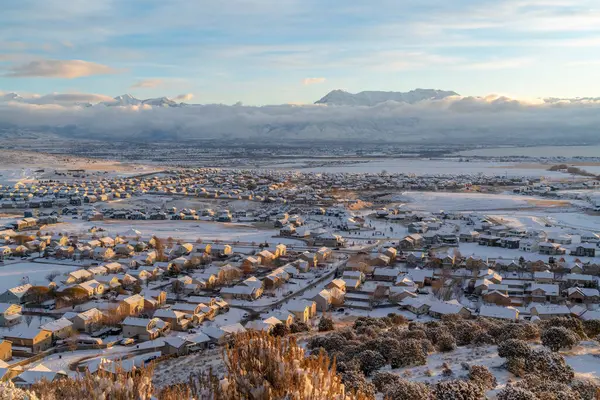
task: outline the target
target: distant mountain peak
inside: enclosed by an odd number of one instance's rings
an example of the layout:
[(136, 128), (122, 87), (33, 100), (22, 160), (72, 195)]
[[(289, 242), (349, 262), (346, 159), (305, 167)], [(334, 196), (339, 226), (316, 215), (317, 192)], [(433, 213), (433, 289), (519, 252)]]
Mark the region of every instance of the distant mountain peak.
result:
[(425, 100), (436, 100), (458, 95), (456, 92), (433, 89), (421, 89), (420, 88), (407, 92), (379, 91), (364, 91), (354, 94), (348, 92), (340, 89), (333, 90), (319, 100), (314, 104), (339, 105), (368, 106), (373, 106), (388, 101), (394, 101), (412, 104)]

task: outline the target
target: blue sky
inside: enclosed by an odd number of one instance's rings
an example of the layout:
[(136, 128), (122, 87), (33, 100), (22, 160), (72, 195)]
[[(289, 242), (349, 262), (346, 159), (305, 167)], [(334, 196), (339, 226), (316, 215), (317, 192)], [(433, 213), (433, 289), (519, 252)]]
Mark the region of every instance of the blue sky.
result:
[(0, 15), (0, 92), (46, 93), (92, 93), (113, 96), (129, 92), (139, 98), (193, 95), (193, 102), (255, 104), (306, 103), (315, 101), (332, 89), (406, 91), (418, 87), (454, 90), (464, 95), (484, 95), (493, 93), (525, 98), (593, 96), (600, 95), (600, 5), (597, 0), (368, 0), (228, 0), (224, 1), (186, 0), (3, 0)]

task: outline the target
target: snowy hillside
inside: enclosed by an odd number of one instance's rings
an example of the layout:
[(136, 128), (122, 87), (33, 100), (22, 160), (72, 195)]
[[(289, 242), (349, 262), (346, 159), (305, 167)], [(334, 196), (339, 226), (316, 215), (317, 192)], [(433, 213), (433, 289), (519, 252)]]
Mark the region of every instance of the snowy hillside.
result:
[(364, 106), (372, 106), (389, 101), (393, 101), (412, 104), (424, 100), (437, 100), (452, 96), (458, 96), (458, 93), (451, 91), (447, 91), (432, 89), (417, 89), (406, 92), (365, 91), (354, 94), (341, 90), (334, 90), (319, 100), (314, 103), (316, 104), (339, 105)]

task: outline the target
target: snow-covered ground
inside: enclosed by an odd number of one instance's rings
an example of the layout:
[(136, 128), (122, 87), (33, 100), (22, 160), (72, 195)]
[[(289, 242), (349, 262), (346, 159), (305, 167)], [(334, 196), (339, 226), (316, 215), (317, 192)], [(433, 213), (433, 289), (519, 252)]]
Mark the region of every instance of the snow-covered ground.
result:
[(397, 202), (406, 202), (408, 208), (425, 211), (436, 212), (441, 210), (450, 211), (482, 211), (487, 210), (531, 208), (543, 206), (546, 207), (553, 207), (569, 205), (567, 201), (550, 201), (538, 198), (512, 194), (461, 193), (441, 192), (413, 192), (407, 191), (393, 197), (391, 200)]
[[(460, 162), (458, 158), (442, 159), (397, 158), (399, 159), (371, 160), (363, 160), (354, 164), (343, 164), (335, 165), (335, 163), (309, 168), (300, 169), (304, 172), (329, 173), (379, 173), (383, 171), (390, 173), (401, 173), (421, 175), (437, 175), (482, 174), (496, 176), (550, 177), (563, 178), (569, 176), (563, 173), (547, 171), (548, 166), (540, 164), (534, 168), (520, 167), (514, 163), (507, 163), (480, 161)], [(296, 169), (291, 164), (288, 169)]]
[(93, 227), (103, 228), (109, 235), (115, 235), (133, 229), (140, 231), (143, 237), (150, 237), (154, 235), (163, 238), (171, 237), (177, 239), (190, 240), (194, 241), (200, 238), (204, 240), (224, 240), (250, 242), (273, 242), (291, 244), (301, 244), (302, 242), (288, 238), (272, 238), (280, 233), (278, 229), (260, 229), (247, 224), (225, 223), (202, 221), (173, 221), (167, 220), (163, 221), (147, 220), (134, 221), (128, 220), (86, 221), (65, 219), (66, 222), (51, 226), (45, 231), (64, 232), (79, 232), (84, 233)]
[(23, 262), (13, 262), (7, 261), (3, 264), (0, 264), (0, 293), (10, 288), (27, 283), (34, 285), (47, 285), (48, 281), (45, 277), (50, 273), (57, 272), (61, 274), (77, 269), (79, 267), (50, 263), (38, 263), (29, 261)]

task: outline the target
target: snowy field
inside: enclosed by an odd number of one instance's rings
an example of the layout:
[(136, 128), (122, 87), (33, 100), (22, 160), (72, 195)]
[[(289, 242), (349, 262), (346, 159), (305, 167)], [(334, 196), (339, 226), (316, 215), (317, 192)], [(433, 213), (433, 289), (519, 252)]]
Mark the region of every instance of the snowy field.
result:
[[(494, 176), (525, 177), (536, 177), (543, 176), (548, 177), (563, 178), (569, 176), (563, 173), (547, 171), (548, 166), (540, 164), (534, 168), (520, 168), (513, 163), (488, 162), (482, 161), (461, 162), (457, 159), (414, 159), (405, 158), (401, 159), (370, 160), (353, 164), (327, 165), (299, 169), (303, 172), (328, 173), (379, 173), (383, 171), (390, 173), (400, 173), (422, 175), (447, 175), (470, 174), (481, 174)], [(293, 167), (289, 169), (297, 169)]]
[(600, 146), (550, 146), (528, 147), (512, 147), (484, 148), (458, 152), (454, 155), (461, 156), (501, 157), (513, 156), (528, 157), (599, 157), (600, 153)]
[(56, 272), (63, 273), (80, 268), (73, 266), (57, 264), (40, 263), (30, 262), (15, 262), (5, 261), (5, 263), (0, 265), (0, 293), (10, 288), (27, 283), (34, 285), (47, 285), (49, 281), (45, 278), (49, 273)]
[(508, 209), (515, 209), (539, 207), (541, 206), (554, 207), (561, 205), (568, 205), (567, 201), (550, 201), (537, 198), (510, 194), (461, 193), (437, 192), (405, 192), (391, 198), (391, 202), (406, 202), (409, 208), (422, 211), (437, 212), (441, 210), (448, 211), (478, 211)]
[(250, 242), (278, 242), (289, 244), (302, 244), (298, 240), (283, 238), (272, 238), (280, 233), (278, 229), (261, 229), (245, 224), (209, 222), (205, 221), (157, 221), (143, 220), (139, 221), (123, 220), (94, 221), (66, 220), (67, 222), (58, 224), (51, 227), (47, 231), (62, 232), (86, 232), (94, 226), (103, 229), (110, 235), (120, 234), (133, 228), (141, 232), (143, 237), (150, 237), (155, 235), (161, 238), (171, 238), (195, 241), (200, 238), (204, 240), (224, 240)]

